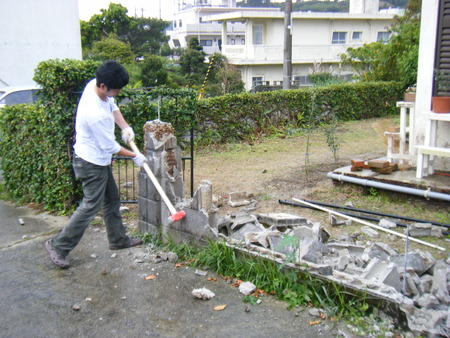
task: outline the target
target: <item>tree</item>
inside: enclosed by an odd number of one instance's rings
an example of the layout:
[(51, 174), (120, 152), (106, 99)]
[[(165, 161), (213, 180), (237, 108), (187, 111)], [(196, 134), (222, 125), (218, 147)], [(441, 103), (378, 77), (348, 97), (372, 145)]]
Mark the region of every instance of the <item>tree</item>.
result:
[(160, 19), (144, 18), (133, 18), (130, 24), (130, 28), (126, 36), (126, 41), (130, 44), (133, 51), (137, 56), (141, 56), (145, 54), (159, 54), (161, 46), (169, 41), (169, 37), (165, 34), (165, 30), (169, 23), (169, 22)]
[(91, 48), (95, 41), (99, 41), (103, 38), (107, 37), (111, 34), (115, 34), (119, 40), (124, 41), (125, 39), (126, 33), (130, 24), (131, 18), (127, 16), (128, 10), (123, 6), (119, 4), (110, 3), (108, 9), (100, 9), (101, 14), (94, 14), (87, 23), (86, 21), (81, 21), (80, 25), (83, 48)]
[(153, 55), (147, 55), (144, 60), (141, 67), (142, 73), (141, 79), (142, 83), (145, 87), (153, 87), (167, 84), (168, 80), (168, 73), (165, 62), (165, 58), (159, 56)]
[(405, 15), (395, 18), (390, 30), (392, 34), (390, 40), (386, 44), (379, 42), (368, 44), (356, 49), (352, 48), (347, 49), (347, 53), (342, 55), (341, 59), (345, 63), (351, 64), (354, 69), (358, 72), (361, 80), (401, 81), (405, 87), (416, 84), (418, 61), (418, 53), (420, 29), (420, 22), (421, 0), (410, 0), (405, 10)]
[(112, 34), (112, 35), (99, 41), (95, 41), (88, 55), (84, 55), (84, 58), (98, 61), (115, 60), (121, 63), (128, 63), (134, 60), (134, 55), (131, 49), (130, 45), (117, 39), (117, 37)]
[(206, 72), (207, 65), (204, 63), (206, 54), (203, 52), (203, 48), (199, 43), (197, 38), (191, 38), (188, 45), (187, 49), (182, 51), (179, 60), (180, 70), (182, 75), (186, 77), (188, 85), (199, 85), (203, 82), (203, 78)]
[(245, 88), (243, 81), (241, 79), (241, 75), (234, 65), (230, 64), (225, 56), (219, 53), (215, 53), (211, 56), (208, 74), (208, 78), (205, 87), (205, 93), (211, 96), (216, 96), (242, 92)]
[(85, 51), (91, 49), (94, 43), (103, 39), (113, 34), (121, 41), (130, 45), (135, 56), (141, 56), (145, 54), (154, 54), (158, 53), (162, 43), (167, 42), (169, 38), (165, 33), (165, 29), (170, 23), (159, 19), (145, 18), (137, 18), (129, 17), (127, 8), (119, 4), (110, 3), (108, 9), (102, 9), (101, 14), (97, 14), (91, 17), (89, 21), (81, 21), (80, 25), (82, 41), (82, 46)]

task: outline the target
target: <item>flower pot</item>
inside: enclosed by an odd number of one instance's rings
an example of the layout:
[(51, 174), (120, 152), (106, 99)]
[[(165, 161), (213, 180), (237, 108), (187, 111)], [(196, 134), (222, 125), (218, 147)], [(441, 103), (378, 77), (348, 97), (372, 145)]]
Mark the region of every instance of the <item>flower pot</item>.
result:
[(405, 92), (404, 95), (403, 101), (406, 102), (415, 102), (416, 94), (415, 92)]
[(432, 111), (435, 113), (449, 113), (450, 111), (450, 97), (439, 96), (436, 96), (432, 97)]

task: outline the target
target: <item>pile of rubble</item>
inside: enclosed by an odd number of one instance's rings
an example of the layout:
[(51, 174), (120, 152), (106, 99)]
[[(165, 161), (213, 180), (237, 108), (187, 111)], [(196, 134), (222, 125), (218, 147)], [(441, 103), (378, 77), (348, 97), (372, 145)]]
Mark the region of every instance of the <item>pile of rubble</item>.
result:
[[(406, 315), (408, 327), (417, 334), (450, 335), (450, 259), (436, 261), (429, 252), (419, 250), (411, 251), (406, 254), (401, 254), (383, 242), (367, 242), (368, 235), (362, 232), (331, 239), (329, 234), (321, 225), (298, 216), (284, 213), (249, 213), (241, 210), (240, 212), (230, 212), (215, 221), (216, 232), (229, 238), (234, 242), (246, 243), (246, 248), (253, 248), (261, 252), (258, 248), (264, 248), (266, 252), (272, 252), (277, 257), (294, 258), (297, 263), (308, 264), (308, 271), (327, 280), (333, 281), (397, 304), (399, 309)], [(228, 205), (238, 206), (251, 205), (251, 200), (241, 203), (231, 196), (244, 197), (244, 193), (230, 194)]]
[[(160, 233), (170, 235), (172, 239), (181, 241), (223, 237), (232, 242), (245, 244), (246, 250), (272, 257), (277, 260), (289, 260), (308, 265), (308, 271), (326, 280), (333, 281), (380, 298), (395, 304), (405, 315), (410, 329), (419, 334), (450, 335), (450, 259), (437, 261), (427, 252), (418, 250), (401, 255), (388, 245), (380, 242), (366, 243), (366, 235), (371, 239), (376, 238), (376, 231), (369, 227), (363, 227), (359, 234), (332, 239), (327, 231), (318, 223), (314, 223), (302, 217), (281, 213), (254, 213), (256, 209), (256, 202), (248, 198), (244, 192), (230, 193), (226, 201), (222, 198), (215, 198), (212, 194), (212, 184), (206, 180), (202, 182), (192, 198), (187, 200), (183, 198), (184, 185), (181, 173), (181, 152), (173, 135), (173, 130), (169, 124), (156, 120), (147, 122), (145, 129), (145, 154), (153, 171), (172, 203), (186, 212), (186, 218), (174, 223), (168, 222), (168, 210), (148, 178), (141, 172), (139, 176), (139, 232), (144, 233)], [(414, 231), (433, 235), (442, 236), (438, 229), (429, 224), (417, 226)], [(231, 208), (243, 207), (239, 212), (219, 213), (220, 204), (226, 205)]]

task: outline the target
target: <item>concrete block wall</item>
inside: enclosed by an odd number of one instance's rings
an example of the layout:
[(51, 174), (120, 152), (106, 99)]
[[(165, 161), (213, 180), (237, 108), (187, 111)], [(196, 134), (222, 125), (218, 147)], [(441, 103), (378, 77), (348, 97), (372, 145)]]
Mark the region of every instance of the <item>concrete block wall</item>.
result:
[(146, 122), (144, 128), (144, 134), (145, 149), (144, 154), (148, 160), (149, 166), (168, 198), (176, 209), (185, 211), (187, 217), (171, 224), (168, 219), (170, 212), (162, 198), (143, 168), (139, 174), (138, 179), (139, 192), (138, 203), (138, 228), (140, 233), (161, 234), (166, 238), (170, 238), (177, 242), (186, 241), (192, 241), (197, 242), (206, 238), (217, 237), (217, 232), (213, 228), (216, 223), (215, 214), (212, 210), (212, 187), (210, 182), (202, 182), (192, 198), (187, 200), (183, 198), (184, 194), (184, 183), (182, 175), (181, 149), (178, 147), (172, 124), (155, 120)]
[[(144, 154), (148, 160), (148, 164), (151, 170), (172, 204), (175, 205), (183, 198), (184, 184), (181, 171), (181, 151), (177, 145), (177, 141), (174, 135), (174, 130), (170, 123), (161, 122), (157, 120), (147, 122), (144, 126), (144, 144), (145, 142)], [(138, 223), (140, 233), (146, 233), (159, 234), (165, 231), (164, 227), (167, 226), (167, 218), (170, 214), (162, 198), (144, 169), (141, 169), (138, 178), (139, 193), (138, 198), (138, 214), (139, 218)]]

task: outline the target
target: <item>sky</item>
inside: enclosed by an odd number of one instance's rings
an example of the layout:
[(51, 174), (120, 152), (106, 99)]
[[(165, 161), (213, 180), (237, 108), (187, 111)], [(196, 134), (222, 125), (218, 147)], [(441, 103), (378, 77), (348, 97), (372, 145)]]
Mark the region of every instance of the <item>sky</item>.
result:
[(137, 15), (139, 17), (161, 18), (170, 21), (173, 19), (173, 0), (78, 0), (78, 3), (80, 20), (88, 21), (93, 14), (100, 14), (100, 9), (106, 9), (109, 7), (109, 3), (119, 3), (128, 9), (128, 15), (133, 16)]

